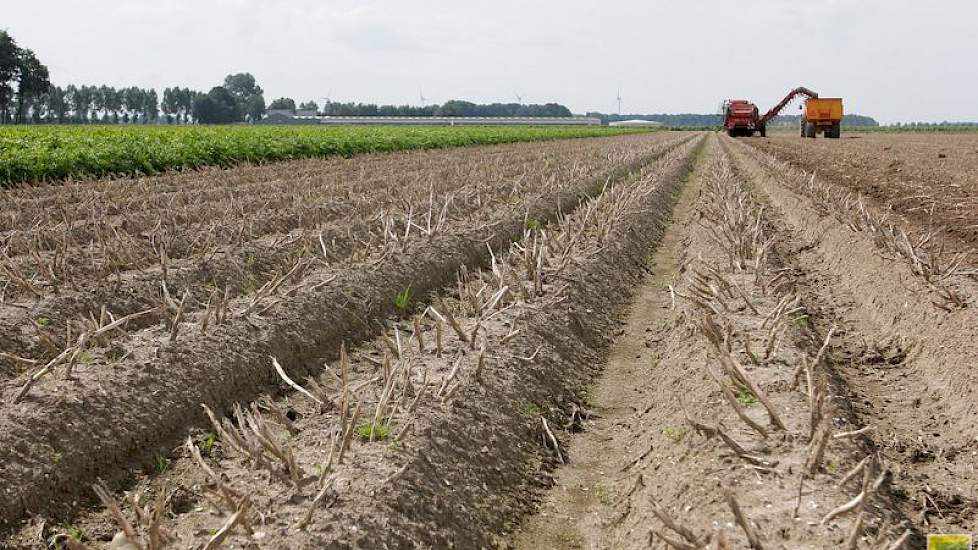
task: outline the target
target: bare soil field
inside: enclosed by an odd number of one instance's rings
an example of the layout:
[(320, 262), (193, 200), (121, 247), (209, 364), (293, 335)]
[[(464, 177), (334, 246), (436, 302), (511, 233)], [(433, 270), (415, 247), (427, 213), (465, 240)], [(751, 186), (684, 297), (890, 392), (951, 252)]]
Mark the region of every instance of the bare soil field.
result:
[(847, 135), (841, 140), (807, 140), (792, 136), (779, 135), (769, 139), (747, 140), (749, 144), (807, 171), (859, 193), (922, 229), (941, 228), (949, 238), (949, 245), (961, 250), (978, 248), (978, 134), (959, 134), (955, 135), (868, 133)]
[[(300, 279), (308, 269), (361, 259), (375, 246), (442, 231), (450, 224), (524, 199), (549, 185), (600, 177), (615, 166), (639, 159), (646, 150), (624, 146), (628, 139), (590, 140), (579, 146), (561, 142), (462, 149), (456, 154), (437, 152), (379, 155), (323, 161), (297, 161), (265, 167), (248, 167), (155, 177), (4, 191), (0, 230), (0, 347), (8, 355), (0, 359), (0, 381), (31, 364), (16, 357), (45, 362), (57, 356), (81, 330), (68, 324), (89, 318), (101, 326), (128, 315), (147, 312), (127, 323), (130, 328), (149, 327), (165, 318), (160, 302), (180, 302), (185, 293), (184, 314), (243, 296), (267, 294), (270, 284), (285, 284)], [(664, 138), (651, 137), (649, 145)]]
[[(717, 134), (662, 134), (366, 157), (133, 180), (145, 196), (129, 196), (108, 182), (69, 185), (77, 200), (60, 199), (53, 190), (17, 190), (9, 197), (36, 214), (5, 218), (6, 328), (1, 332), (7, 366), (0, 406), (0, 546), (12, 548), (441, 548), (920, 549), (927, 533), (970, 533), (978, 529), (978, 376), (971, 367), (978, 359), (978, 286), (958, 250), (943, 250), (937, 229), (887, 206), (889, 199), (863, 200), (846, 181), (781, 160), (788, 140), (733, 140)], [(838, 141), (837, 156), (887, 136)], [(226, 176), (224, 195), (200, 182)]]
[(563, 451), (570, 465), (557, 471), (556, 481), (533, 516), (506, 542), (511, 548), (923, 548), (926, 533), (973, 533), (978, 526), (978, 477), (973, 468), (976, 446), (975, 376), (970, 366), (977, 356), (973, 284), (959, 274), (948, 276), (965, 307), (949, 306), (938, 287), (892, 244), (893, 227), (884, 230), (877, 212), (841, 201), (839, 192), (744, 144), (723, 137), (695, 172), (659, 250), (651, 257), (652, 274), (639, 290), (627, 323), (611, 350), (608, 365), (589, 390), (588, 417), (583, 432), (569, 437)]
[[(320, 238), (323, 218), (313, 216), (306, 228), (306, 247), (285, 236), (264, 244), (268, 251), (294, 244), (296, 261), (279, 265), (258, 289), (236, 293), (204, 279), (178, 285), (168, 277), (173, 265), (167, 253), (159, 263), (147, 252), (148, 268), (132, 270), (134, 277), (156, 270), (155, 294), (148, 287), (133, 315), (119, 306), (134, 285), (115, 284), (116, 299), (76, 321), (69, 313), (61, 341), (53, 331), (50, 356), (4, 354), (4, 358), (22, 367), (7, 377), (0, 420), (2, 444), (0, 514), (7, 525), (33, 513), (74, 514), (76, 493), (91, 495), (84, 485), (100, 476), (109, 480), (130, 478), (131, 467), (153, 462), (187, 434), (190, 426), (206, 419), (201, 403), (221, 412), (237, 400), (250, 401), (280, 380), (268, 359), (273, 355), (288, 375), (301, 379), (322, 369), (323, 362), (337, 359), (343, 342), (353, 345), (379, 332), (387, 314), (407, 315), (418, 301), (455, 280), (458, 270), (482, 266), (529, 229), (541, 231), (611, 184), (650, 163), (688, 149), (692, 134), (661, 134), (587, 141), (478, 148), (472, 150), (356, 158), (324, 189), (342, 188), (333, 202), (330, 195), (306, 197), (307, 203), (348, 210), (339, 231), (354, 242), (347, 257), (329, 256), (332, 239)], [(64, 293), (40, 277), (5, 281), (25, 291), (9, 302), (13, 314), (37, 314), (30, 309), (50, 296), (56, 300)], [(247, 225), (254, 219), (233, 203), (251, 201), (252, 190), (238, 197), (230, 190), (224, 207), (213, 210)], [(147, 208), (150, 230), (172, 224), (174, 232), (185, 231), (180, 221), (169, 220), (168, 198), (162, 206)], [(383, 189), (363, 200), (341, 187), (349, 181)], [(41, 191), (19, 190), (13, 196), (28, 201), (56, 200)], [(191, 256), (191, 268), (198, 268), (218, 251), (204, 249)], [(49, 319), (28, 330), (25, 339), (35, 338), (55, 322)], [(207, 180), (171, 183), (197, 192)], [(270, 193), (265, 204), (293, 195), (279, 190)], [(358, 235), (350, 226), (361, 220), (372, 222)], [(111, 248), (92, 241), (89, 246), (107, 254)], [(156, 314), (156, 322), (126, 324)], [(203, 200), (186, 200), (186, 209), (196, 208)], [(196, 232), (206, 234), (214, 224), (205, 222)], [(91, 184), (93, 193), (114, 182)], [(85, 223), (61, 222), (72, 231)], [(15, 319), (10, 326), (25, 330), (24, 321)], [(97, 278), (81, 275), (76, 286)], [(223, 245), (236, 255), (238, 242)], [(14, 340), (17, 331), (4, 331), (5, 337)], [(105, 219), (91, 223), (104, 231)], [(191, 303), (192, 294), (209, 296)], [(302, 194), (309, 186), (292, 184)], [(509, 294), (496, 296), (497, 307)], [(252, 177), (269, 178), (258, 169)], [(466, 337), (473, 342), (480, 328)], [(122, 200), (138, 201), (139, 193)], [(164, 187), (163, 195), (179, 194)], [(319, 162), (327, 168), (340, 162)]]

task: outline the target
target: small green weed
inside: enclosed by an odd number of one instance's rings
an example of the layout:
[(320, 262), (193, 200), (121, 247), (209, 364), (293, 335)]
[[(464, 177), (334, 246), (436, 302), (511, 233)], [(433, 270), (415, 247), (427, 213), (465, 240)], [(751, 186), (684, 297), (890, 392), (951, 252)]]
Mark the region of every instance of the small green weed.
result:
[(105, 356), (110, 364), (116, 364), (124, 357), (126, 352), (123, 348), (113, 345), (105, 352)]
[(542, 221), (535, 219), (531, 218), (527, 220), (526, 225), (527, 229), (534, 231), (539, 231), (542, 227)]
[(165, 473), (168, 469), (170, 464), (170, 460), (162, 454), (157, 454), (154, 458), (154, 470), (157, 474), (161, 474)]
[(44, 327), (50, 325), (50, 319), (45, 317), (38, 317), (35, 322), (39, 326)]
[(375, 423), (371, 421), (363, 423), (356, 428), (356, 435), (365, 441), (369, 441), (372, 435), (375, 440), (383, 441), (389, 438), (391, 434), (390, 426), (382, 422)]
[(81, 528), (73, 524), (62, 524), (56, 529), (56, 533), (48, 539), (48, 547), (59, 549), (63, 549), (68, 547), (63, 541), (66, 539), (72, 539), (80, 542), (88, 538)]
[(523, 412), (525, 416), (530, 417), (539, 417), (543, 415), (543, 411), (542, 407), (534, 403), (529, 403), (524, 406)]
[(65, 532), (72, 538), (80, 541), (86, 538), (85, 534), (81, 528), (75, 525), (71, 524), (67, 524), (65, 527)]
[(216, 442), (216, 435), (212, 433), (208, 432), (200, 436), (197, 443), (199, 448), (204, 456), (211, 456), (214, 446)]
[(611, 503), (610, 493), (603, 483), (599, 482), (593, 486), (592, 493), (597, 500), (602, 503), (606, 505)]
[(394, 305), (400, 310), (406, 310), (410, 302), (412, 294), (412, 290), (410, 285), (402, 291), (398, 293), (394, 300)]
[(928, 535), (927, 546), (927, 550), (970, 550), (972, 546), (972, 539), (971, 535), (936, 534), (938, 535)]
[(738, 390), (736, 395), (736, 399), (742, 406), (749, 407), (757, 403), (757, 399), (748, 389), (742, 388)]
[(670, 438), (676, 443), (681, 442), (687, 433), (685, 428), (669, 426), (663, 429), (663, 434)]

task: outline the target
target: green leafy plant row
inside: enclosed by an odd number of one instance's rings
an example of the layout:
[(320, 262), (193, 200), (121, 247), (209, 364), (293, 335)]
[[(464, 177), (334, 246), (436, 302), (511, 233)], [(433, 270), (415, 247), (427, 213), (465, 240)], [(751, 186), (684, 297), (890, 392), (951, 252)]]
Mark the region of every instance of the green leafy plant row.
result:
[(261, 162), (406, 150), (614, 135), (648, 130), (635, 128), (522, 126), (518, 127), (476, 126), (438, 127), (390, 126), (90, 126), (51, 125), (47, 126), (0, 126), (0, 185), (23, 182), (60, 181), (70, 177), (77, 178), (157, 173), (168, 170), (192, 169), (207, 166), (227, 167), (244, 162)]

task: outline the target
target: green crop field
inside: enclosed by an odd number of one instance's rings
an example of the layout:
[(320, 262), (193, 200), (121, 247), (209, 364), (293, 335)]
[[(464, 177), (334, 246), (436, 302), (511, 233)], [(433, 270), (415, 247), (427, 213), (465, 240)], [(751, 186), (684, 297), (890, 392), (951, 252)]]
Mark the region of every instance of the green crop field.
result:
[(0, 126), (0, 185), (23, 182), (59, 181), (69, 177), (94, 177), (130, 174), (150, 174), (168, 170), (215, 166), (229, 166), (243, 162), (255, 162), (416, 149), (614, 135), (648, 130), (631, 128), (522, 126), (516, 127), (478, 126), (438, 127), (286, 126)]

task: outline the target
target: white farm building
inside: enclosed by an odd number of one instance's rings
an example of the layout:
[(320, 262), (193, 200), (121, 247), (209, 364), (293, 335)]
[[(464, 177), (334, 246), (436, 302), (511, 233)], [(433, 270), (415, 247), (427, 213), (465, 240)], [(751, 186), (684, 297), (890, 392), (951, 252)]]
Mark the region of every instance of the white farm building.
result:
[(656, 121), (652, 121), (637, 119), (630, 120), (611, 122), (609, 124), (609, 126), (637, 127), (653, 127), (662, 126), (662, 123)]

